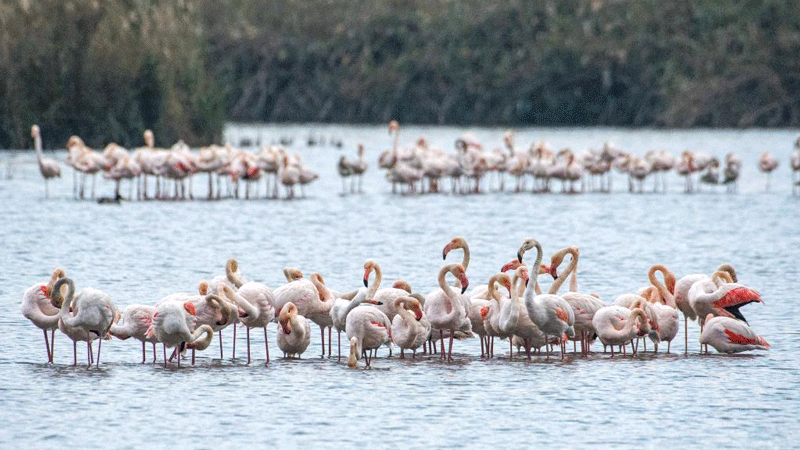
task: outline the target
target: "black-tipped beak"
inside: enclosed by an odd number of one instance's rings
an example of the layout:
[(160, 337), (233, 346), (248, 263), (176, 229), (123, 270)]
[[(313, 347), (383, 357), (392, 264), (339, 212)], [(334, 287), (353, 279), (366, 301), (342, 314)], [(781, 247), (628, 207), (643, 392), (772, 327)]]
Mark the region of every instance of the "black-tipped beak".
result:
[(523, 261), (523, 254), (520, 252), (518, 252), (517, 255), (517, 259), (521, 264)]
[(367, 287), (368, 287), (368, 281), (369, 280), (365, 279), (363, 281), (364, 286)]
[(461, 294), (464, 294), (467, 289), (468, 286), (463, 286), (461, 290)]

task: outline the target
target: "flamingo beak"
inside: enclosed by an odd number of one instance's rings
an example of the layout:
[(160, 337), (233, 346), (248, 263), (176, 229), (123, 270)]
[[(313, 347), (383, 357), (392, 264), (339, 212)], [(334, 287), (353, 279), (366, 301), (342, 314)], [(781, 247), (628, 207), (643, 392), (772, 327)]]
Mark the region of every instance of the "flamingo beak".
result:
[(558, 279), (557, 267), (553, 266), (552, 266), (548, 268), (548, 273), (552, 276), (554, 280)]
[(517, 252), (517, 259), (521, 264), (523, 261), (523, 254), (521, 250)]
[(415, 308), (414, 311), (416, 315), (416, 320), (419, 321), (422, 319), (423, 314), (421, 309), (417, 308)]
[(41, 286), (40, 289), (42, 293), (44, 296), (49, 298), (50, 296), (49, 290), (47, 286)]
[(364, 300), (364, 303), (367, 303), (372, 304), (378, 306), (382, 305), (383, 303), (378, 301), (374, 299), (367, 299), (369, 300)]
[(461, 274), (459, 278), (462, 286), (461, 293), (462, 295), (467, 290), (469, 283), (468, 278), (467, 280), (466, 274)]

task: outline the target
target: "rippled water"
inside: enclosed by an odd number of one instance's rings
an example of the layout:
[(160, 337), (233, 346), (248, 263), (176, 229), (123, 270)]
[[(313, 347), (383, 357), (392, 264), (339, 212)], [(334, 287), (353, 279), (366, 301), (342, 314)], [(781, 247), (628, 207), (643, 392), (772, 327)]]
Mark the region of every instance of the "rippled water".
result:
[[(555, 146), (598, 146), (608, 139), (639, 155), (652, 148), (697, 149), (721, 156), (734, 149), (745, 162), (739, 194), (711, 192), (684, 196), (678, 176), (673, 176), (668, 194), (633, 195), (621, 191), (626, 181), (617, 174), (614, 194), (547, 195), (491, 193), (475, 196), (394, 197), (376, 166), (377, 153), (391, 144), (384, 127), (316, 127), (230, 129), (231, 136), (252, 135), (263, 142), (290, 135), (307, 163), (321, 172), (321, 180), (308, 189), (309, 198), (300, 201), (128, 202), (118, 207), (71, 199), (71, 172), (51, 185), (51, 198), (47, 201), (32, 153), (0, 159), (12, 177), (0, 179), (0, 201), (6, 211), (1, 234), (5, 256), (0, 262), (0, 299), (5, 311), (0, 321), (6, 344), (1, 356), (0, 447), (213, 448), (260, 444), (285, 448), (335, 448), (367, 445), (380, 448), (462, 447), (631, 448), (796, 448), (799, 387), (797, 329), (792, 320), (798, 289), (800, 199), (791, 196), (788, 156), (797, 133), (785, 131), (518, 130), (517, 141), (521, 146), (545, 136)], [(738, 268), (741, 281), (759, 290), (765, 303), (742, 308), (751, 325), (773, 345), (771, 351), (730, 356), (698, 354), (698, 326), (690, 324), (688, 357), (681, 339), (674, 341), (673, 352), (619, 358), (596, 352), (588, 358), (506, 360), (505, 344), (498, 345), (497, 360), (481, 361), (478, 340), (457, 342), (452, 364), (428, 356), (417, 360), (376, 359), (371, 370), (349, 370), (334, 359), (320, 359), (318, 331), (302, 361), (276, 359), (275, 328), (269, 328), (273, 361), (263, 364), (263, 339), (254, 333), (254, 364), (231, 358), (231, 332), (225, 330), (225, 358), (220, 360), (216, 342), (199, 357), (196, 367), (138, 364), (142, 349), (136, 342), (106, 341), (100, 368), (72, 367), (70, 341), (57, 334), (54, 365), (46, 365), (41, 332), (20, 315), (19, 304), (25, 288), (48, 277), (54, 266), (64, 267), (80, 288), (92, 285), (109, 293), (120, 308), (132, 303), (153, 303), (168, 293), (193, 290), (199, 280), (221, 274), (226, 259), (236, 257), (245, 276), (275, 287), (283, 282), (281, 269), (288, 265), (322, 273), (330, 286), (345, 291), (359, 286), (365, 258), (379, 261), (387, 281), (403, 277), (422, 293), (435, 286), (443, 246), (456, 234), (466, 237), (474, 253), (468, 273), (473, 284), (485, 283), (496, 268), (512, 257), (525, 236), (539, 238), (548, 254), (571, 244), (581, 247), (580, 290), (597, 293), (608, 302), (647, 283), (646, 272), (652, 264), (663, 263), (678, 275), (710, 271), (723, 261)], [(342, 150), (352, 155), (357, 141), (365, 142), (370, 165), (363, 195), (342, 196), (334, 164)], [(447, 149), (462, 130), (451, 128), (405, 129), (401, 139), (408, 143), (423, 133), (434, 143)], [(763, 193), (765, 178), (756, 169), (757, 155), (768, 149), (781, 160), (770, 193)], [(311, 132), (344, 140), (345, 149), (304, 145)], [(486, 142), (499, 143), (503, 129), (473, 130)], [(111, 183), (100, 183), (100, 193), (110, 195)], [(244, 341), (241, 332), (236, 356), (243, 357)], [(197, 181), (195, 190), (202, 194), (205, 181)]]

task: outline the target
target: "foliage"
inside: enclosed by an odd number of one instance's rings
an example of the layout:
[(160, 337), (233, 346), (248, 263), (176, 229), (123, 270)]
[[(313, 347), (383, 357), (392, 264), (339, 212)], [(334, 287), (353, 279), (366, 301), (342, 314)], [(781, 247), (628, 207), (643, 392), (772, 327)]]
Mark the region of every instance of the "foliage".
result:
[(61, 146), (70, 134), (78, 134), (97, 146), (113, 140), (127, 146), (139, 145), (144, 128), (153, 128), (162, 146), (182, 138), (195, 145), (219, 139), (223, 120), (257, 121), (381, 123), (392, 119), (416, 123), (510, 125), (725, 126), (800, 126), (800, 5), (796, 2), (737, 0), (539, 0), (496, 2), (469, 0), (285, 0), (277, 3), (252, 0), (201, 0), (197, 2), (145, 0), (91, 0), (45, 1), (17, 0), (0, 6), (0, 147), (26, 145), (30, 123), (42, 124), (46, 145)]

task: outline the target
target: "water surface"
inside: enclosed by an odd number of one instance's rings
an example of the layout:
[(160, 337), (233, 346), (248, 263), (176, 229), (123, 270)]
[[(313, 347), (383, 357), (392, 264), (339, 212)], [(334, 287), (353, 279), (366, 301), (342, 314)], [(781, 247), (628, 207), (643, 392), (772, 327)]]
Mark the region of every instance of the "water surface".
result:
[[(667, 194), (628, 194), (623, 176), (615, 175), (613, 194), (541, 195), (490, 192), (474, 196), (434, 195), (419, 197), (393, 196), (376, 163), (378, 153), (392, 144), (384, 127), (294, 126), (256, 128), (241, 126), (227, 130), (231, 139), (249, 138), (266, 143), (286, 136), (322, 178), (308, 189), (308, 198), (296, 201), (242, 200), (175, 202), (126, 202), (119, 206), (72, 199), (72, 173), (62, 164), (63, 178), (52, 183), (48, 201), (32, 154), (2, 153), (1, 163), (12, 163), (0, 183), (0, 201), (6, 213), (1, 233), (5, 258), (0, 259), (0, 323), (7, 344), (0, 356), (2, 401), (0, 447), (226, 448), (257, 445), (287, 448), (333, 448), (367, 446), (381, 448), (509, 448), (530, 447), (565, 448), (783, 448), (796, 447), (800, 353), (792, 313), (797, 298), (798, 224), (800, 201), (791, 195), (788, 161), (796, 131), (673, 131), (597, 129), (517, 130), (520, 146), (545, 137), (555, 146), (598, 147), (607, 139), (636, 154), (664, 147), (676, 154), (687, 147), (719, 156), (736, 150), (744, 161), (739, 194), (729, 195), (721, 189), (686, 196), (674, 174)], [(760, 291), (765, 303), (742, 308), (751, 325), (773, 345), (771, 351), (730, 356), (698, 354), (698, 326), (690, 324), (688, 357), (681, 338), (673, 342), (672, 352), (611, 359), (597, 346), (592, 356), (508, 361), (505, 342), (497, 344), (497, 360), (481, 360), (478, 340), (457, 342), (452, 364), (428, 356), (415, 360), (378, 357), (370, 370), (350, 370), (333, 358), (320, 358), (319, 335), (315, 328), (311, 346), (301, 361), (279, 359), (273, 325), (269, 329), (273, 361), (264, 365), (263, 335), (253, 332), (253, 365), (243, 361), (244, 333), (239, 333), (236, 361), (231, 359), (231, 331), (226, 329), (222, 360), (216, 342), (190, 367), (139, 364), (142, 349), (136, 342), (106, 341), (100, 368), (72, 367), (71, 342), (57, 334), (54, 365), (46, 365), (41, 332), (20, 315), (19, 304), (25, 288), (48, 277), (54, 266), (64, 267), (79, 289), (90, 285), (108, 292), (120, 308), (132, 303), (152, 303), (170, 293), (194, 290), (197, 282), (222, 273), (226, 259), (236, 257), (245, 276), (276, 288), (283, 282), (281, 268), (291, 266), (322, 273), (328, 285), (346, 291), (359, 286), (366, 258), (380, 262), (386, 283), (404, 277), (416, 291), (426, 292), (435, 287), (443, 246), (455, 235), (465, 236), (472, 249), (470, 282), (481, 284), (514, 254), (525, 237), (537, 237), (548, 254), (571, 244), (581, 247), (579, 290), (598, 293), (605, 302), (646, 284), (648, 267), (663, 263), (678, 275), (710, 271), (724, 261), (737, 267), (742, 282)], [(364, 194), (343, 196), (334, 165), (342, 151), (353, 156), (356, 142), (365, 142), (369, 164)], [(446, 150), (463, 130), (455, 128), (405, 128), (400, 140), (408, 145), (421, 134)], [(764, 192), (765, 177), (755, 168), (759, 153), (770, 149), (781, 161), (768, 194)], [(472, 129), (490, 148), (499, 144), (503, 129)], [(308, 135), (340, 139), (345, 147), (305, 146)], [(111, 195), (112, 184), (99, 182), (99, 195)], [(195, 193), (204, 194), (205, 178), (195, 182)]]

